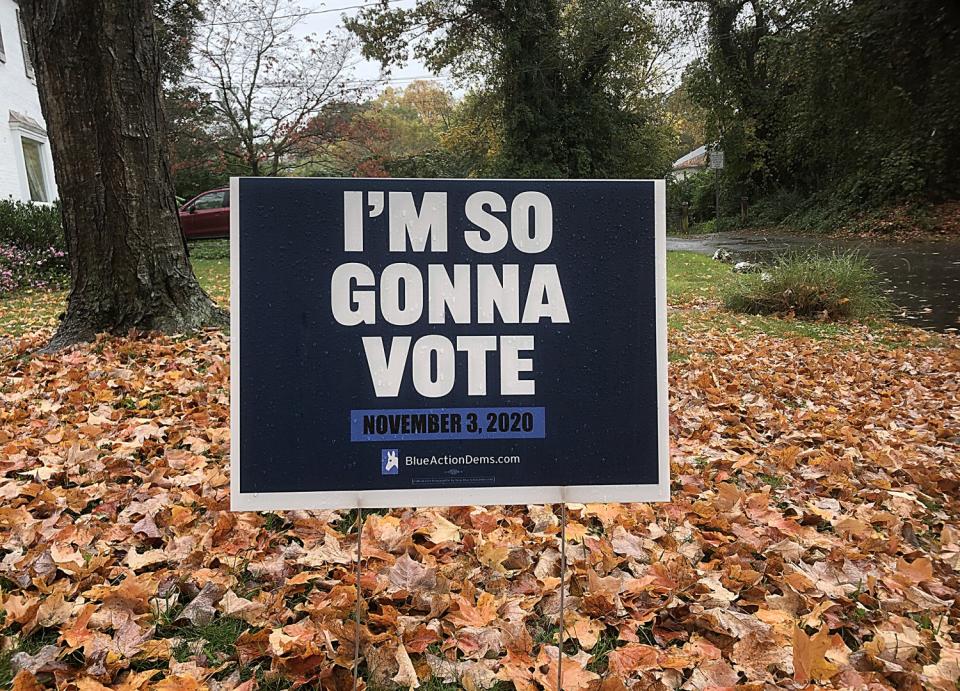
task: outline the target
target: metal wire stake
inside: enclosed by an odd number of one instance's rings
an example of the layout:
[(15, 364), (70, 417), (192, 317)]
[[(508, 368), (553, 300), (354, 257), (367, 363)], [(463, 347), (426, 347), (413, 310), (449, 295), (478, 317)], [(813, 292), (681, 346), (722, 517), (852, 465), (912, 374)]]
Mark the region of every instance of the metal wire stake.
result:
[(361, 576), (361, 544), (363, 521), (362, 509), (358, 507), (356, 520), (357, 532), (356, 571), (355, 570), (356, 592), (354, 650), (353, 679), (353, 691), (357, 691), (359, 678), (361, 601), (362, 593), (360, 580)]
[(561, 531), (560, 533), (561, 545), (560, 557), (561, 555), (560, 598), (559, 625), (558, 660), (557, 685), (558, 691), (563, 691), (562, 681), (563, 639), (565, 629), (564, 622), (565, 594), (566, 566), (566, 542), (565, 538), (566, 518), (566, 507), (565, 503), (561, 503)]

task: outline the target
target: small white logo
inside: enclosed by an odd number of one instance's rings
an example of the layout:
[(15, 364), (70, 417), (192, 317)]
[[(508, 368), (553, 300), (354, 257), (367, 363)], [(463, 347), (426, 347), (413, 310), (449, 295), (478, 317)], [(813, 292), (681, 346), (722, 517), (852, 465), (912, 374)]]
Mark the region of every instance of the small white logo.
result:
[(381, 456), (381, 471), (382, 475), (397, 475), (399, 470), (399, 457), (397, 449), (383, 449)]

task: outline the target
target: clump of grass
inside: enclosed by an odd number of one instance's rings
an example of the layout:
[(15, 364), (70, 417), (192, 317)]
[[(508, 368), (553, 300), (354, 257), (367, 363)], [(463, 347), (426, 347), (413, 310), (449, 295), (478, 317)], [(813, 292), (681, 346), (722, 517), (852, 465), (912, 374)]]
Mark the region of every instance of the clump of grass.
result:
[(207, 624), (201, 625), (188, 624), (181, 626), (174, 624), (158, 626), (157, 631), (162, 638), (179, 638), (179, 643), (172, 651), (173, 657), (179, 662), (184, 662), (190, 658), (194, 652), (201, 650), (208, 659), (217, 663), (235, 657), (235, 641), (242, 633), (250, 628), (244, 621), (231, 618), (218, 618)]
[(880, 277), (865, 257), (854, 251), (823, 254), (811, 251), (791, 253), (779, 256), (770, 267), (759, 273), (738, 275), (725, 286), (723, 293), (724, 305), (729, 310), (751, 314), (781, 314), (807, 318), (836, 320), (859, 319), (884, 316), (891, 308), (880, 288)]

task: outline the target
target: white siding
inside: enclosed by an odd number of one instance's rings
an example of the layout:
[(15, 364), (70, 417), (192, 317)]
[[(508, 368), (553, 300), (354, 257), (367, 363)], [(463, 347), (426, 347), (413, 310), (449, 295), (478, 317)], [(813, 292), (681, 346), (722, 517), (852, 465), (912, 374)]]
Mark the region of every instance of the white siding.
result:
[(30, 128), (11, 121), (11, 112), (18, 113), (38, 123), (41, 128), (45, 128), (35, 81), (27, 76), (17, 21), (18, 5), (12, 0), (0, 0), (0, 33), (4, 47), (5, 61), (0, 63), (0, 198), (11, 198), (29, 202), (30, 196), (21, 144), (21, 137), (28, 137), (42, 143), (45, 182), (49, 199), (58, 198), (49, 143), (46, 137)]

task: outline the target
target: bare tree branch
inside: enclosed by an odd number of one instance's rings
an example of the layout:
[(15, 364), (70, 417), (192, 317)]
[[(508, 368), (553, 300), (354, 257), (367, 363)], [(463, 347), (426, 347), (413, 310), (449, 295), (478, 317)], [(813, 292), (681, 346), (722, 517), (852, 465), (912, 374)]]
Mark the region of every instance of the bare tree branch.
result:
[(356, 101), (362, 90), (348, 86), (354, 45), (346, 35), (328, 34), (320, 38), (302, 33), (298, 28), (307, 13), (292, 0), (205, 0), (204, 11), (207, 19), (196, 42), (195, 68), (187, 78), (209, 94), (215, 110), (222, 115), (230, 135), (221, 148), (225, 154), (242, 161), (251, 175), (276, 175), (299, 166), (315, 144), (328, 137), (317, 125), (318, 116), (335, 104)]

